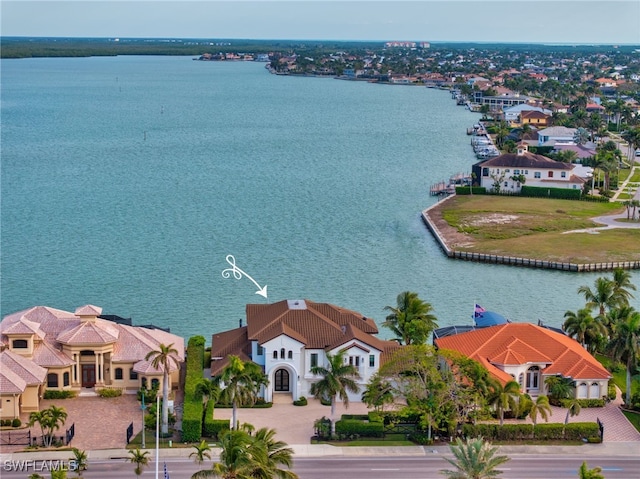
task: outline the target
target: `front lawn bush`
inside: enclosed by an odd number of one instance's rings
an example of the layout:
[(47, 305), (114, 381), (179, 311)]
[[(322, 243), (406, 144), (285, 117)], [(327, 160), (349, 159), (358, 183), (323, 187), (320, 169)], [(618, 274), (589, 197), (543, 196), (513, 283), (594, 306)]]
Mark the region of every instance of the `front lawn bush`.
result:
[(62, 399), (73, 398), (77, 395), (75, 391), (67, 390), (45, 390), (43, 397), (45, 399)]
[(308, 403), (306, 397), (302, 396), (297, 400), (294, 400), (293, 403), (294, 406), (306, 406)]
[(120, 397), (122, 394), (122, 389), (120, 388), (103, 388), (97, 391), (98, 395), (103, 398), (107, 398)]
[(11, 421), (11, 426), (15, 428), (17, 428), (21, 426), (22, 424), (20, 419), (18, 418), (14, 418), (12, 422)]

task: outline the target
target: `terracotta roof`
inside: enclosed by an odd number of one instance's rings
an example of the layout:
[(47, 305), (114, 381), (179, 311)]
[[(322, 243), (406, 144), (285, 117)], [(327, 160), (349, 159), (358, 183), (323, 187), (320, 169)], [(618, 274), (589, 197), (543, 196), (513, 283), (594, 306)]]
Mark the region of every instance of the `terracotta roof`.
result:
[(525, 168), (539, 168), (550, 169), (571, 170), (575, 167), (572, 164), (555, 161), (542, 155), (534, 154), (527, 151), (520, 155), (513, 153), (506, 153), (490, 159), (479, 162), (477, 165), (481, 167), (502, 167)]
[(69, 357), (48, 343), (46, 342), (39, 342), (34, 349), (32, 360), (37, 364), (45, 368), (52, 367), (60, 367), (72, 365), (74, 364), (73, 359)]
[(1, 331), (4, 335), (17, 334), (37, 334), (40, 338), (44, 338), (45, 334), (40, 328), (39, 324), (24, 318), (21, 318), (9, 325)]
[(435, 339), (434, 344), (439, 348), (457, 351), (480, 362), (495, 376), (504, 382), (514, 379), (496, 366), (536, 363), (544, 365), (542, 373), (546, 375), (554, 375), (559, 374), (576, 380), (607, 379), (611, 377), (607, 370), (576, 341), (560, 333), (528, 323), (509, 323), (461, 333)]
[(80, 324), (58, 335), (55, 339), (60, 343), (69, 345), (78, 344), (94, 344), (98, 345), (114, 343), (118, 338), (119, 332), (114, 328), (105, 328), (102, 324), (95, 322), (81, 322)]
[[(21, 356), (8, 350), (5, 350), (0, 353), (0, 370), (3, 374), (7, 371), (10, 371), (24, 381), (26, 385), (42, 384), (46, 378), (47, 370), (29, 359)], [(11, 374), (7, 377), (14, 385), (19, 386), (11, 378)]]
[[(261, 345), (281, 335), (285, 335), (301, 343), (308, 349), (320, 349), (331, 350), (356, 340), (381, 352), (381, 360), (384, 362), (390, 353), (400, 346), (394, 342), (381, 340), (374, 336), (379, 331), (374, 321), (357, 312), (326, 303), (317, 303), (307, 300), (285, 300), (272, 304), (250, 304), (246, 306), (247, 326), (216, 334), (212, 338), (212, 357), (226, 358), (230, 353), (248, 359), (251, 351), (251, 341), (256, 341)], [(223, 363), (219, 360), (212, 362), (212, 376), (224, 367)]]
[(86, 305), (84, 306), (78, 307), (75, 311), (75, 315), (78, 316), (94, 316), (96, 317), (102, 314), (102, 308), (97, 306), (90, 305)]
[(7, 368), (2, 368), (0, 371), (0, 394), (20, 394), (25, 391), (27, 386), (26, 382), (19, 376), (11, 370)]

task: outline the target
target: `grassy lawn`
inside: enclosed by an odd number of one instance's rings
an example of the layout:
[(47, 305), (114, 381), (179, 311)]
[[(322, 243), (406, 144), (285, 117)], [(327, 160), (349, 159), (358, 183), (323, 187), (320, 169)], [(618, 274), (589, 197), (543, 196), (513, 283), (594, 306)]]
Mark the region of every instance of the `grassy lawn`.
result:
[[(173, 438), (165, 438), (159, 437), (159, 448), (187, 448), (192, 447), (192, 444), (185, 444), (178, 441)], [(146, 443), (145, 445), (147, 449), (154, 449), (156, 446), (155, 435), (155, 431), (147, 430), (146, 431), (145, 439)], [(133, 436), (130, 442), (127, 446), (127, 449), (135, 449), (141, 447), (142, 435), (143, 434), (139, 433), (137, 435)]]
[(623, 411), (623, 413), (627, 418), (640, 433), (640, 413), (633, 412), (627, 411)]
[(635, 169), (633, 175), (629, 181), (634, 182), (640, 182), (640, 169)]
[(472, 196), (455, 196), (442, 205), (442, 217), (450, 226), (467, 235), (469, 242), (454, 249), (458, 250), (557, 261), (580, 263), (639, 260), (640, 229), (612, 229), (595, 233), (563, 233), (568, 231), (595, 227), (592, 217), (619, 213), (625, 211), (621, 204), (548, 199), (476, 195)]
[[(621, 391), (624, 397), (626, 390), (626, 367), (621, 366), (611, 373), (613, 377), (613, 381), (618, 387)], [(600, 354), (596, 354), (596, 358), (607, 370), (611, 371), (612, 361), (609, 357)], [(634, 392), (640, 390), (640, 374), (632, 376), (632, 391)]]

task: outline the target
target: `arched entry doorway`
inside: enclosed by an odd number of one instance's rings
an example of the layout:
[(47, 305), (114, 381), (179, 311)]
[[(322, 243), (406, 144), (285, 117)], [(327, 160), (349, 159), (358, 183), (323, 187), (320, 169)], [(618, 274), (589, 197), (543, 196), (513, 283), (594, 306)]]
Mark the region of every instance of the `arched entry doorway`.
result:
[(274, 392), (291, 392), (290, 380), (290, 376), (289, 371), (283, 368), (279, 368), (281, 369), (276, 370), (274, 376)]

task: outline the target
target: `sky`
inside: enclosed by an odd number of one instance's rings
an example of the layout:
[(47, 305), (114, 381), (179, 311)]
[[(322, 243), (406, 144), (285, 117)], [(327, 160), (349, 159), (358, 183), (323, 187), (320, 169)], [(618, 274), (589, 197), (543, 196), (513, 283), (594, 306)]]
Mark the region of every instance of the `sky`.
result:
[(386, 0), (319, 1), (307, 0), (242, 0), (226, 1), (204, 0), (185, 1), (149, 0), (130, 1), (114, 0), (83, 0), (69, 1), (47, 0), (0, 0), (1, 36), (105, 37), (110, 38), (172, 38), (298, 40), (331, 40), (459, 42), (606, 44), (640, 44), (640, 0), (414, 0), (404, 1)]

